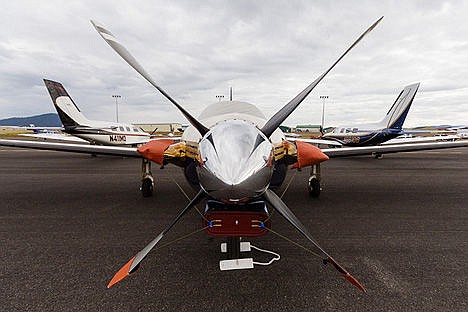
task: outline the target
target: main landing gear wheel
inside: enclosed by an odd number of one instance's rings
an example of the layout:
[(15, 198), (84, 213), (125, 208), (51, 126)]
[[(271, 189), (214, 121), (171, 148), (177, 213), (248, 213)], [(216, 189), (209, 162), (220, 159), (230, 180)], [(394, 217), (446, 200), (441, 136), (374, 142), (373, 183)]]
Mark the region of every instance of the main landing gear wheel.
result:
[(321, 190), (320, 181), (314, 176), (313, 176), (309, 178), (308, 182), (308, 186), (309, 194), (313, 197), (319, 197)]
[(310, 178), (309, 176), (308, 183), (308, 187), (309, 193), (311, 197), (319, 197), (321, 190), (321, 185), (320, 181), (321, 173), (321, 169), (320, 164), (316, 164), (311, 167)]
[(143, 197), (148, 197), (152, 196), (153, 191), (154, 187), (154, 180), (151, 171), (151, 163), (148, 159), (143, 159), (142, 162), (142, 176), (141, 185), (140, 189)]
[(149, 177), (147, 177), (142, 180), (141, 190), (143, 198), (144, 197), (148, 197), (152, 196), (153, 191), (154, 187), (153, 179)]

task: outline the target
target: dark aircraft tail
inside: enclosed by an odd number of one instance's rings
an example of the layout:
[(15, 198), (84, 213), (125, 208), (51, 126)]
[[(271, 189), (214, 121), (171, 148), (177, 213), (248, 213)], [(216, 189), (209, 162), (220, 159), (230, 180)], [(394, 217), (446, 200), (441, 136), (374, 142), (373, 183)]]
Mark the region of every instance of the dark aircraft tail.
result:
[(420, 83), (416, 83), (405, 87), (401, 92), (387, 113), (385, 117), (381, 122), (383, 127), (392, 129), (401, 130), (412, 103), (418, 90)]
[(54, 106), (65, 129), (75, 128), (76, 127), (88, 123), (87, 118), (81, 113), (79, 109), (73, 101), (61, 83), (45, 79), (44, 78), (44, 82), (53, 102)]

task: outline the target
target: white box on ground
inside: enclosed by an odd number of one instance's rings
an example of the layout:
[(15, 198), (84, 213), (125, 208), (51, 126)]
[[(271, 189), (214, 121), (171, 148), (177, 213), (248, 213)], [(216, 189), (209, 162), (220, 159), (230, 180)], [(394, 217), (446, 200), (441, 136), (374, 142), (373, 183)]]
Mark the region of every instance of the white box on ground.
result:
[[(249, 252), (251, 251), (250, 242), (246, 242), (242, 241), (241, 243), (240, 241), (240, 252)], [(226, 253), (227, 251), (227, 243), (221, 243), (221, 251), (222, 253)]]
[(220, 268), (221, 271), (228, 270), (246, 269), (250, 269), (254, 268), (253, 259), (254, 258), (244, 258), (240, 259), (237, 259), (223, 260), (219, 262)]

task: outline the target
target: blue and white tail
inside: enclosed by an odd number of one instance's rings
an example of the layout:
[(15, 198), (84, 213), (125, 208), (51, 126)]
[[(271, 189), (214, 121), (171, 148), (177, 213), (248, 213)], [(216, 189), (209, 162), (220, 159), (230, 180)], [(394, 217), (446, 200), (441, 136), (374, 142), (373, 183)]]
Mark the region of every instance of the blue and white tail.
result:
[(403, 89), (390, 109), (387, 113), (385, 117), (380, 123), (383, 127), (392, 129), (401, 130), (411, 105), (413, 101), (420, 84), (421, 83), (415, 83), (407, 86)]
[(60, 119), (65, 129), (69, 129), (74, 128), (81, 125), (88, 125), (90, 122), (80, 111), (76, 105), (66, 91), (61, 83), (45, 79), (44, 80), (45, 85), (50, 95), (54, 105), (58, 113)]

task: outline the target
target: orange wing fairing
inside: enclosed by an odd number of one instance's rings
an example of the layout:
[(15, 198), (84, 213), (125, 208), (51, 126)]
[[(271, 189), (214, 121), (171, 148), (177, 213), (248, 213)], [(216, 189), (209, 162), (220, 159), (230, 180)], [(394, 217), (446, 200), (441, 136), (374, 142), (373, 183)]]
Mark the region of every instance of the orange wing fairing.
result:
[(168, 147), (174, 143), (174, 139), (162, 139), (158, 140), (152, 140), (143, 145), (139, 147), (137, 151), (145, 158), (155, 162), (160, 165), (163, 165), (164, 161), (164, 153)]
[(297, 152), (297, 162), (293, 166), (293, 168), (300, 168), (315, 165), (320, 163), (329, 159), (329, 157), (325, 154), (317, 147), (308, 143), (300, 141), (295, 141)]

